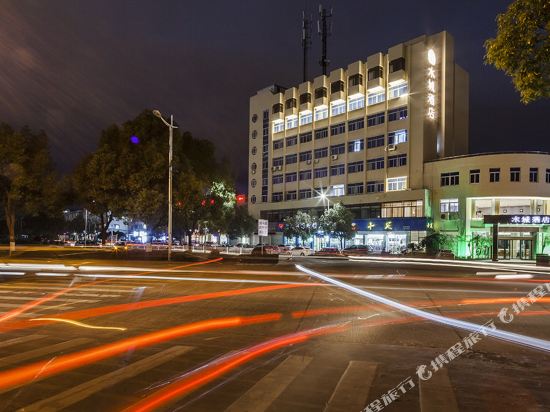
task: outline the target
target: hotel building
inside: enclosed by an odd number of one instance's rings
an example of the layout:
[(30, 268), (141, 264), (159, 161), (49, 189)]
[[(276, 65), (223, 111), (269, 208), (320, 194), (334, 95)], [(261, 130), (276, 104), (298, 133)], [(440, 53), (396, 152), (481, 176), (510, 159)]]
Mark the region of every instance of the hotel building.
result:
[[(485, 223), (480, 226), (476, 206), (483, 204), (483, 183), (475, 187), (463, 186), (466, 176), (455, 185), (443, 184), (457, 172), (462, 175), (478, 170), (480, 182), (485, 182), (486, 166), (489, 159), (502, 166), (504, 161), (519, 159), (514, 155), (468, 156), (468, 74), (455, 63), (453, 37), (445, 31), (431, 36), (424, 35), (373, 55), (294, 87), (287, 88), (275, 85), (258, 91), (250, 100), (249, 172), (248, 207), (253, 217), (268, 219), (272, 244), (282, 242), (283, 218), (301, 209), (318, 216), (334, 202), (341, 202), (353, 213), (356, 235), (353, 243), (367, 244), (375, 251), (395, 252), (403, 249), (408, 243), (421, 241), (430, 229), (471, 236), (473, 230), (486, 232)], [(501, 197), (518, 196), (513, 187), (492, 185), (496, 198), (490, 197), (491, 209), (484, 208), (482, 213), (500, 214)], [(548, 156), (526, 154), (517, 166), (523, 169), (536, 166), (542, 172), (549, 160)], [(541, 194), (545, 190), (550, 200), (550, 184), (543, 189), (532, 187), (533, 193)], [(459, 217), (465, 225), (452, 225)], [(528, 196), (529, 189), (522, 188), (523, 196)], [(462, 247), (462, 254), (468, 254), (468, 247)], [(548, 207), (546, 199), (541, 198), (544, 207)], [(451, 207), (453, 213), (441, 212)]]

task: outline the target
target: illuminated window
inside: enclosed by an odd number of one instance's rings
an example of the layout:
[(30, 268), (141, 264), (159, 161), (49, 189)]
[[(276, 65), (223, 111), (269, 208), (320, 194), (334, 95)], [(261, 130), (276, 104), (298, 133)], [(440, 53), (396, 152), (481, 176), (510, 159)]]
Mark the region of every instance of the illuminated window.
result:
[(381, 91), (379, 92), (368, 93), (368, 99), (367, 103), (369, 106), (375, 104), (380, 103), (385, 101), (385, 91)]
[(344, 184), (340, 184), (338, 185), (334, 185), (329, 187), (328, 192), (328, 196), (342, 196), (346, 193), (345, 192)]
[(395, 191), (406, 190), (407, 186), (407, 177), (405, 176), (403, 177), (399, 177), (389, 178), (386, 180), (387, 184), (387, 191)]
[(346, 113), (346, 103), (343, 101), (338, 101), (331, 103), (331, 116), (335, 116)]
[(298, 120), (297, 116), (290, 116), (286, 118), (286, 129), (296, 128), (298, 125)]
[(284, 131), (284, 123), (282, 120), (278, 120), (273, 122), (273, 133), (276, 133)]
[(320, 107), (315, 107), (314, 112), (315, 110), (315, 121), (323, 120), (324, 119), (328, 118), (328, 107), (326, 106), (318, 106)]
[(408, 137), (408, 133), (406, 129), (402, 129), (392, 132), (388, 133), (388, 144), (396, 144), (403, 143), (407, 142)]
[(391, 86), (389, 89), (389, 99), (392, 99), (400, 97), (407, 94), (408, 90), (408, 86), (407, 83), (402, 83), (400, 84), (395, 86)]
[(364, 139), (359, 139), (355, 140), (348, 142), (348, 152), (359, 152), (363, 150), (364, 150)]
[(459, 211), (459, 200), (457, 199), (441, 199), (440, 202), (440, 212), (443, 213), (455, 213)]
[(300, 126), (312, 123), (313, 119), (313, 117), (312, 112), (303, 112), (305, 113), (300, 113), (300, 117), (299, 122)]
[(360, 109), (364, 107), (365, 105), (365, 97), (362, 95), (356, 95), (358, 96), (349, 97), (348, 100), (348, 111), (352, 111)]

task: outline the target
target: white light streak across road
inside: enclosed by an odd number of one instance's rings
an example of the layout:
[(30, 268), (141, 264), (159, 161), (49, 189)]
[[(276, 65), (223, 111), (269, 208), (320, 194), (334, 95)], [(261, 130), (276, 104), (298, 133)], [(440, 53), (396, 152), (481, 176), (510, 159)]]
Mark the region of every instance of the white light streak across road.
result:
[[(482, 329), (482, 325), (450, 318), (438, 315), (415, 308), (367, 291), (358, 288), (309, 269), (300, 265), (296, 265), (297, 269), (316, 278), (339, 287), (348, 291), (402, 311), (434, 322), (474, 332), (480, 332)], [(526, 336), (496, 329), (484, 328), (483, 333), (494, 338), (548, 352), (550, 352), (550, 341)]]

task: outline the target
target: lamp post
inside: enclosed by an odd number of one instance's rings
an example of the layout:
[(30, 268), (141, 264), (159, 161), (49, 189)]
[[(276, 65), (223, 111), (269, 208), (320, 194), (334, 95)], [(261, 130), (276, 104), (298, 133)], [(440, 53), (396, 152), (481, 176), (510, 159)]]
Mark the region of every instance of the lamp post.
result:
[(168, 123), (163, 117), (159, 110), (153, 110), (153, 114), (157, 117), (161, 119), (164, 124), (169, 128), (169, 171), (168, 194), (168, 261), (171, 261), (172, 243), (172, 185), (172, 170), (173, 148), (173, 129), (178, 128), (173, 123), (173, 115), (170, 115), (170, 122)]

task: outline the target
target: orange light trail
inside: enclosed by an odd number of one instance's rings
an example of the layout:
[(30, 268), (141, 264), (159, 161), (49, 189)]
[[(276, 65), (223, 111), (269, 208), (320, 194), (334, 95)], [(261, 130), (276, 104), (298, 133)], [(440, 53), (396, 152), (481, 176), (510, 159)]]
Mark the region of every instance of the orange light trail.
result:
[(282, 316), (279, 312), (268, 314), (245, 317), (232, 317), (207, 320), (178, 326), (142, 335), (95, 347), (70, 354), (58, 356), (52, 359), (37, 362), (24, 366), (0, 372), (0, 390), (8, 390), (24, 384), (37, 381), (66, 371), (121, 354), (130, 349), (137, 349), (171, 340), (177, 338), (210, 331), (276, 321), (280, 320)]
[(268, 353), (290, 345), (302, 343), (314, 337), (326, 334), (337, 333), (342, 332), (348, 329), (350, 323), (345, 323), (327, 326), (286, 335), (276, 338), (219, 358), (188, 373), (180, 380), (156, 392), (137, 403), (124, 410), (124, 412), (142, 412), (155, 410), (158, 407), (176, 398), (183, 396), (225, 374), (238, 367)]
[[(222, 356), (187, 373), (178, 380), (155, 392), (127, 408), (122, 412), (146, 412), (155, 410), (163, 405), (185, 396), (197, 389), (228, 373), (234, 369), (270, 352), (290, 345), (302, 343), (314, 337), (324, 335), (344, 332), (350, 328), (352, 322), (346, 322), (286, 335), (272, 339), (242, 350)], [(404, 324), (418, 322), (427, 322), (427, 320), (419, 317), (410, 317), (408, 318), (396, 319), (364, 320), (360, 322), (362, 327), (367, 327)], [(470, 312), (458, 314), (452, 317), (463, 318), (491, 315), (493, 313), (475, 313)], [(548, 311), (534, 311), (532, 312), (521, 312), (522, 316), (529, 315), (534, 316), (548, 314)]]
[[(280, 285), (273, 285), (206, 293), (202, 294), (181, 296), (168, 298), (113, 305), (55, 314), (49, 314), (48, 317), (53, 317), (62, 319), (77, 320), (117, 313), (132, 311), (163, 306), (190, 302), (194, 302), (202, 300), (238, 296), (256, 293), (269, 292), (279, 290), (290, 289), (313, 286), (317, 286), (319, 284), (313, 284), (309, 285), (303, 284), (284, 284)], [(31, 322), (27, 320), (4, 325), (0, 330), (4, 331), (29, 328), (52, 323), (51, 321), (37, 321)]]

